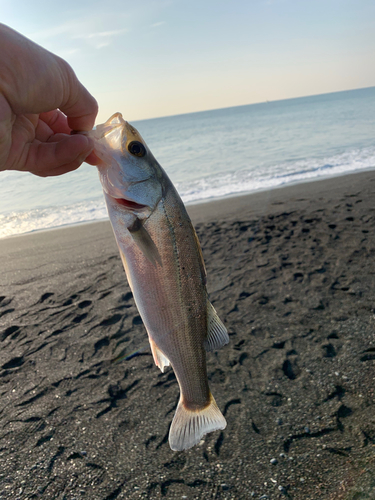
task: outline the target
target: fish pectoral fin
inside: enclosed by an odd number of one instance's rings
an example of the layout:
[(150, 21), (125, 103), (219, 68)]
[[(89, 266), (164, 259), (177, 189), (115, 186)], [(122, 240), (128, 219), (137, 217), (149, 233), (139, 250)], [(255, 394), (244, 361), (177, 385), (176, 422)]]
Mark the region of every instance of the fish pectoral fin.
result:
[(227, 424), (225, 419), (218, 407), (212, 395), (210, 393), (210, 401), (208, 405), (200, 410), (190, 410), (184, 406), (184, 402), (181, 398), (171, 425), (169, 436), (169, 442), (170, 446), (173, 451), (181, 451), (190, 448), (199, 443), (204, 435), (211, 432), (224, 429)]
[(149, 335), (149, 340), (154, 360), (156, 366), (160, 368), (161, 372), (164, 373), (164, 368), (170, 366), (170, 361), (158, 347), (151, 337)]
[(135, 243), (149, 261), (156, 267), (157, 263), (162, 266), (161, 258), (158, 250), (154, 242), (149, 234), (143, 225), (142, 221), (138, 218), (136, 218), (132, 225), (128, 229)]
[(208, 334), (206, 339), (204, 342), (205, 351), (210, 352), (217, 349), (219, 349), (228, 343), (229, 343), (229, 338), (226, 327), (223, 324), (219, 318), (212, 304), (207, 300), (207, 327)]

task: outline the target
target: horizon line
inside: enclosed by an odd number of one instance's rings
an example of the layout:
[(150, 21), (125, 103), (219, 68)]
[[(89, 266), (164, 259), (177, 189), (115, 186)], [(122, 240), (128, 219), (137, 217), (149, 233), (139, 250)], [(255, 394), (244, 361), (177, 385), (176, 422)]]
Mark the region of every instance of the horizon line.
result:
[(203, 110), (181, 113), (174, 114), (140, 119), (131, 120), (133, 123), (138, 122), (168, 118), (183, 116), (191, 114), (196, 114), (214, 111), (224, 110), (237, 108), (247, 106), (252, 106), (270, 103), (278, 103), (278, 102), (294, 100), (327, 95), (347, 92), (351, 92), (357, 90), (366, 90), (370, 89), (375, 88), (375, 84), (371, 86), (363, 87), (341, 90), (330, 92), (324, 92), (316, 94), (311, 94), (302, 96), (292, 97), (281, 99), (259, 101), (251, 103), (243, 104), (232, 106), (227, 106), (220, 108), (211, 108)]

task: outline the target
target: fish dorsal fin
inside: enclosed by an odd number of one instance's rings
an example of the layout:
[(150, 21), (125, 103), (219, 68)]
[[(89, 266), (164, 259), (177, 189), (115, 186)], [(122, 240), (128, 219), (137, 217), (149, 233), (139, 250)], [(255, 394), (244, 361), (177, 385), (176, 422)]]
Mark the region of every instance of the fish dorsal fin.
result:
[(204, 342), (205, 351), (210, 352), (219, 349), (228, 343), (229, 343), (229, 338), (226, 327), (223, 324), (219, 318), (212, 304), (207, 299), (207, 329), (208, 333), (207, 338)]
[(154, 360), (155, 364), (159, 367), (162, 373), (164, 373), (164, 368), (170, 366), (170, 361), (158, 347), (152, 338), (149, 335), (149, 340)]
[(155, 244), (147, 230), (145, 228), (141, 220), (137, 217), (133, 223), (128, 229), (135, 243), (147, 259), (157, 268), (157, 263), (162, 266), (161, 258), (158, 250)]

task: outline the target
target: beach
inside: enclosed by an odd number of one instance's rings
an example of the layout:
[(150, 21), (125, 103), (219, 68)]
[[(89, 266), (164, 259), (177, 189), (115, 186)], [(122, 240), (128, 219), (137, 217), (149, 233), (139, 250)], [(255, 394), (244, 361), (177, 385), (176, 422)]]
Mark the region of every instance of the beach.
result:
[(208, 434), (196, 448), (183, 452), (170, 451), (167, 433), (179, 398), (178, 384), (171, 368), (163, 374), (154, 364), (145, 330), (132, 297), (108, 220), (7, 238), (0, 240), (1, 277), (0, 293), (0, 499), (80, 499), (101, 500), (153, 498), (190, 499), (375, 499), (375, 170), (189, 206), (188, 210), (198, 233), (206, 265), (209, 297), (229, 332), (230, 344), (207, 356), (209, 383), (213, 394), (228, 423), (226, 430)]

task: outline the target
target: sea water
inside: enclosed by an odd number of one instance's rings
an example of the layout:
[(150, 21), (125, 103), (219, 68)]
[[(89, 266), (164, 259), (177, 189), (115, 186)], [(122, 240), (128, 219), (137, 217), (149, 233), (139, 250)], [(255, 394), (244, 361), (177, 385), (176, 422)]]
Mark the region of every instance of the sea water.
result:
[[(278, 187), (284, 185), (375, 168), (375, 87), (363, 89), (221, 109), (133, 122), (149, 146), (176, 186), (184, 202), (188, 204)], [(77, 171), (55, 178), (39, 178), (28, 173), (12, 172), (0, 172), (0, 237), (83, 222), (104, 219), (107, 215), (96, 167), (84, 164)]]

